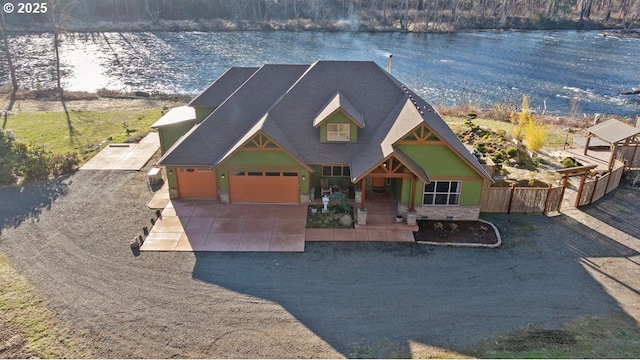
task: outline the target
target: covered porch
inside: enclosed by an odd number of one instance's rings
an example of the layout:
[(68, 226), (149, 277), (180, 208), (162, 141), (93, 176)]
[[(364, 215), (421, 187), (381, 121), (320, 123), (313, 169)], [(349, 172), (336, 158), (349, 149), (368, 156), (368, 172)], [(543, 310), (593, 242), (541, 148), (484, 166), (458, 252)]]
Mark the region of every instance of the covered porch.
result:
[[(415, 208), (416, 201), (415, 196), (418, 181), (429, 182), (426, 174), (423, 169), (401, 153), (395, 152), (366, 173), (355, 183), (355, 205), (356, 227), (364, 227), (371, 228), (375, 227), (412, 229), (418, 230)], [(408, 194), (408, 210), (400, 214), (398, 204), (403, 191)]]

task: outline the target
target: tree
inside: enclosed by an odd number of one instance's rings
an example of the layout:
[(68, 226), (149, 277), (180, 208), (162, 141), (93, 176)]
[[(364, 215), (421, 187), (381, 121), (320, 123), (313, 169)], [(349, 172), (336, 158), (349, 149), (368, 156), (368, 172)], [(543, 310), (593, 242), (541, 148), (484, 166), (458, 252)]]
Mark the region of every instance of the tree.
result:
[(61, 34), (65, 31), (65, 26), (70, 22), (72, 18), (70, 14), (71, 9), (78, 4), (78, 0), (66, 1), (63, 5), (61, 0), (53, 0), (51, 3), (51, 7), (50, 11), (51, 17), (53, 36), (53, 42), (55, 57), (55, 68), (57, 90), (59, 94), (60, 100), (63, 100), (62, 76), (61, 72), (60, 53)]
[(5, 56), (10, 73), (11, 80), (12, 84), (12, 91), (11, 100), (7, 109), (7, 112), (12, 110), (12, 109), (19, 86), (16, 75), (16, 69), (13, 63), (12, 59), (12, 55), (9, 48), (6, 26), (4, 15), (4, 11), (0, 11), (0, 31), (2, 36), (3, 46)]
[(544, 138), (546, 134), (546, 128), (538, 122), (536, 118), (532, 113), (529, 107), (528, 98), (524, 94), (522, 98), (521, 110), (517, 115), (512, 113), (511, 121), (516, 123), (513, 133), (514, 138), (520, 141), (524, 141), (527, 149), (532, 152), (537, 152), (544, 144)]
[(526, 124), (525, 129), (525, 145), (528, 150), (532, 152), (536, 152), (542, 148), (544, 144), (544, 139), (546, 134), (546, 130), (545, 126), (539, 123), (535, 118), (536, 117), (531, 116)]

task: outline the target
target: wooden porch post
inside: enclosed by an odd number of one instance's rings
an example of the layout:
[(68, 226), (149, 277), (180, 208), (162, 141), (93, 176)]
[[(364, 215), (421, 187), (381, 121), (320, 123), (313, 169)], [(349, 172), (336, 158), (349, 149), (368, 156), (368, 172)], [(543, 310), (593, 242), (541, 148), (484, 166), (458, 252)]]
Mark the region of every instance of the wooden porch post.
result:
[(567, 186), (568, 178), (569, 178), (567, 174), (563, 175), (562, 183), (562, 187), (559, 204), (558, 205), (557, 211), (560, 212), (564, 196), (566, 187)]
[(582, 194), (584, 184), (586, 180), (587, 173), (586, 172), (582, 174), (580, 183), (577, 194), (575, 203), (575, 207), (578, 208), (580, 203), (580, 199)]
[(365, 177), (361, 179), (361, 204), (360, 209), (361, 211), (365, 211), (365, 202), (366, 184), (366, 177)]
[(409, 210), (410, 212), (414, 212), (415, 210), (415, 197), (417, 182), (417, 178), (414, 174), (411, 179), (412, 183), (410, 201)]
[(640, 142), (638, 141), (637, 136), (636, 136), (630, 145), (631, 146), (629, 147), (634, 149), (632, 154), (630, 162), (628, 163), (628, 167), (630, 168), (634, 167), (635, 160), (637, 152), (638, 152)]
[(586, 140), (583, 152), (584, 155), (587, 155), (588, 149), (592, 135), (593, 134), (589, 133)]
[(617, 147), (617, 143), (613, 143), (615, 144), (612, 144), (612, 151), (611, 158), (610, 158), (608, 171), (611, 172), (615, 163)]

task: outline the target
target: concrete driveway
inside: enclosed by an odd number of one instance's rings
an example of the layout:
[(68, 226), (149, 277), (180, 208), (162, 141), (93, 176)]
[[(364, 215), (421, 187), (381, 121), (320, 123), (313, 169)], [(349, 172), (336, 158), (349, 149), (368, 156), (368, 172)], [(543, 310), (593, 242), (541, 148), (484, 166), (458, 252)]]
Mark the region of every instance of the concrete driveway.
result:
[(151, 132), (138, 143), (112, 144), (108, 145), (92, 158), (79, 169), (84, 170), (131, 170), (138, 171), (143, 168), (152, 156), (156, 153), (160, 146), (158, 132)]
[(141, 247), (142, 251), (262, 251), (303, 252), (305, 247), (305, 230), (307, 207), (302, 205), (232, 204), (221, 204), (216, 201), (206, 200), (174, 200), (169, 203), (152, 229)]

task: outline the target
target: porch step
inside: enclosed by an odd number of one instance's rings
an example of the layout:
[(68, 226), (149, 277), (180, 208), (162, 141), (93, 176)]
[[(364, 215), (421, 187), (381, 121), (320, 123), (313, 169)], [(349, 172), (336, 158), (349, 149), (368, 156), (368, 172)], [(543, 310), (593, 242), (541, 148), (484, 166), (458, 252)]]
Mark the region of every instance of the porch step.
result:
[(355, 224), (355, 228), (370, 229), (388, 230), (393, 231), (408, 231), (417, 232), (419, 229), (417, 225), (413, 226), (410, 226), (404, 223), (388, 223), (388, 224), (372, 222), (368, 221), (366, 225), (361, 225)]

